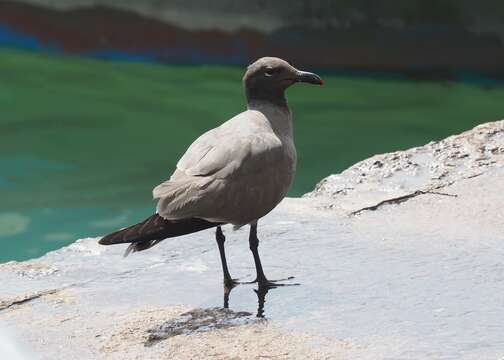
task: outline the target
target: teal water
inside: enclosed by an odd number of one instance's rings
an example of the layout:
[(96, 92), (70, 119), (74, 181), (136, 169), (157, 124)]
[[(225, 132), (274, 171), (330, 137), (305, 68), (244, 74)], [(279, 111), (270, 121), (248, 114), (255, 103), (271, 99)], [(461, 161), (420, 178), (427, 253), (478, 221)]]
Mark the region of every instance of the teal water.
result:
[[(100, 235), (141, 220), (153, 211), (155, 204), (151, 198), (151, 188), (170, 176), (179, 157), (198, 135), (226, 120), (244, 108), (241, 84), (242, 69), (232, 67), (206, 66), (168, 66), (106, 62), (62, 57), (54, 57), (0, 49), (0, 219), (0, 262), (36, 257), (83, 237)], [(374, 154), (417, 146), (470, 128), (478, 124), (503, 118), (504, 88), (485, 86), (475, 83), (419, 82), (398, 78), (380, 78), (321, 73), (327, 83), (324, 87), (297, 86), (289, 90), (288, 97), (294, 112), (296, 142), (299, 155), (298, 174), (290, 196), (298, 196), (309, 191), (325, 176), (341, 171), (356, 162)]]

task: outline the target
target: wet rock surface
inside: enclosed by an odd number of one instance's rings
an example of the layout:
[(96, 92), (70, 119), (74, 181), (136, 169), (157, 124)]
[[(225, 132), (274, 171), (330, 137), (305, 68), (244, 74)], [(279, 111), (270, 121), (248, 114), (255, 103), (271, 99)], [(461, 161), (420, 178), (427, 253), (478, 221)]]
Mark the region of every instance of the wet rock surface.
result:
[[(283, 278), (293, 275), (300, 286), (289, 286), (262, 292), (254, 285), (240, 285), (227, 292), (223, 289), (218, 251), (212, 230), (166, 241), (150, 250), (123, 259), (124, 246), (101, 247), (95, 239), (82, 239), (67, 247), (28, 262), (0, 264), (0, 327), (3, 335), (15, 338), (19, 346), (42, 359), (205, 359), (209, 358), (228, 359), (502, 359), (504, 355), (504, 309), (501, 304), (504, 293), (504, 153), (503, 121), (483, 125), (469, 132), (404, 152), (376, 156), (322, 182), (313, 193), (303, 199), (287, 199), (259, 224), (260, 249), (266, 274), (271, 278)], [(255, 278), (253, 260), (248, 248), (247, 228), (234, 231), (225, 226), (227, 255), (232, 275), (246, 281)]]

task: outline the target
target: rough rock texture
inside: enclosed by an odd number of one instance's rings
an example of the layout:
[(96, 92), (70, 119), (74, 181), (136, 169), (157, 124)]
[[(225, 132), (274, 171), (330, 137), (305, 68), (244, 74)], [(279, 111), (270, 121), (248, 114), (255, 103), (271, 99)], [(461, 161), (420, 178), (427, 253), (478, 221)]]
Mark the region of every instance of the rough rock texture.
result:
[(332, 209), (336, 209), (348, 214), (356, 214), (368, 209), (373, 210), (388, 203), (404, 201), (414, 196), (428, 194), (441, 196), (452, 195), (444, 193), (440, 190), (460, 180), (479, 176), (493, 168), (504, 167), (504, 121), (484, 124), (462, 134), (449, 137), (439, 142), (432, 142), (424, 146), (415, 148), (405, 151), (377, 155), (356, 164), (340, 174), (330, 176), (322, 180), (316, 187), (314, 191), (304, 196), (311, 197), (324, 198), (325, 206)]
[[(501, 303), (504, 292), (504, 152), (503, 121), (480, 126), (463, 134), (408, 151), (376, 156), (322, 182), (313, 193), (303, 199), (287, 199), (260, 223), (259, 231), (264, 268), (272, 279), (294, 275), (299, 286), (289, 286), (262, 292), (252, 285), (240, 285), (227, 294), (222, 288), (219, 257), (211, 230), (164, 242), (150, 250), (122, 259), (123, 247), (101, 247), (95, 239), (82, 239), (67, 247), (28, 262), (0, 264), (0, 358), (17, 359), (268, 359), (504, 359), (504, 308)], [(226, 227), (226, 247), (232, 275), (246, 280), (254, 277), (253, 263), (248, 249), (246, 228), (234, 231)], [(221, 308), (228, 300), (230, 309)]]

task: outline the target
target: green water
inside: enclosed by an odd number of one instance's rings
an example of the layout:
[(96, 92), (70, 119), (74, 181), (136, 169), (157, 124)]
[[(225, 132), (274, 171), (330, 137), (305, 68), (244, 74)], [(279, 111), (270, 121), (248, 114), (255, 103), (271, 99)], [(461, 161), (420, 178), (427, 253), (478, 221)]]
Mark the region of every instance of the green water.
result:
[[(232, 67), (202, 66), (189, 67), (107, 62), (72, 58), (54, 57), (0, 49), (0, 239), (1, 245), (0, 262), (35, 257), (85, 236), (97, 236), (142, 219), (153, 211), (155, 204), (151, 198), (151, 189), (170, 175), (178, 159), (192, 140), (204, 131), (219, 124), (244, 108), (241, 84), (242, 69)], [(504, 117), (504, 88), (487, 89), (477, 85), (378, 79), (321, 73), (327, 84), (322, 87), (299, 85), (289, 90), (288, 97), (295, 116), (295, 134), (299, 156), (298, 175), (290, 196), (297, 196), (311, 190), (317, 181), (371, 155), (423, 144), (472, 127), (476, 124)]]

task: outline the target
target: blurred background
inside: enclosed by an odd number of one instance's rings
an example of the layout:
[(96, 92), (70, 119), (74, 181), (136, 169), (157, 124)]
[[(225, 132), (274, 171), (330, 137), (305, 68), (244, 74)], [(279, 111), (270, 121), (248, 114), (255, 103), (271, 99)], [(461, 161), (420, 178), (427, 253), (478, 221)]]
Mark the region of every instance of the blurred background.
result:
[(373, 154), (413, 147), (504, 117), (504, 2), (495, 0), (350, 0), (213, 0), (30, 0), (22, 1), (0, 1), (0, 217), (0, 262), (32, 258), (86, 236), (97, 236), (138, 221), (151, 214), (155, 205), (151, 198), (151, 188), (170, 176), (179, 157), (197, 136), (244, 109), (241, 79), (244, 67), (262, 55), (280, 56), (299, 68), (320, 73), (326, 82), (326, 87), (296, 86), (289, 90), (288, 97), (295, 116), (295, 133), (299, 156), (298, 175), (290, 196), (299, 196), (311, 190), (319, 180)]

